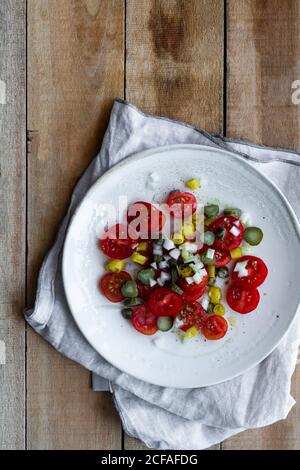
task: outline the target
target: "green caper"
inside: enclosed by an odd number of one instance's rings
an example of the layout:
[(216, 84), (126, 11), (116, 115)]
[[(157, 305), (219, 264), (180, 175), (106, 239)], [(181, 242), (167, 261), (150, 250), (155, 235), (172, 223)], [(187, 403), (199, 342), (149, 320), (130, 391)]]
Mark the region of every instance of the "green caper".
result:
[(214, 233), (210, 231), (205, 231), (203, 235), (203, 242), (204, 244), (209, 246), (213, 245), (214, 241), (215, 241), (215, 237)]
[(138, 293), (138, 290), (136, 282), (132, 280), (129, 280), (125, 282), (121, 288), (121, 291), (124, 297), (128, 297), (130, 298), (137, 297)]
[(217, 271), (217, 276), (220, 278), (224, 279), (228, 277), (229, 277), (229, 272), (228, 268), (224, 266), (225, 267), (219, 267)]
[(223, 240), (226, 234), (226, 229), (224, 227), (220, 227), (216, 230), (215, 234), (217, 238)]
[(239, 208), (225, 208), (224, 211), (224, 215), (230, 216), (231, 214), (231, 216), (240, 217), (242, 212)]
[(166, 316), (162, 316), (157, 318), (157, 326), (160, 331), (167, 331), (171, 329), (173, 325), (173, 318), (171, 317)]
[(143, 284), (148, 285), (150, 284), (150, 280), (153, 279), (155, 274), (154, 269), (150, 268), (148, 269), (144, 269), (139, 271), (137, 275), (137, 277)]
[(140, 298), (136, 297), (132, 298), (126, 298), (124, 301), (124, 305), (127, 306), (133, 307), (144, 303)]
[(122, 316), (126, 319), (129, 320), (131, 319), (132, 315), (132, 309), (130, 308), (123, 308), (121, 311)]
[(216, 204), (209, 204), (204, 207), (204, 213), (207, 218), (217, 217), (216, 216), (218, 215), (219, 211), (219, 206)]
[(262, 241), (263, 237), (263, 233), (261, 229), (257, 227), (247, 227), (245, 230), (244, 234), (244, 238), (249, 245), (255, 246), (259, 244)]

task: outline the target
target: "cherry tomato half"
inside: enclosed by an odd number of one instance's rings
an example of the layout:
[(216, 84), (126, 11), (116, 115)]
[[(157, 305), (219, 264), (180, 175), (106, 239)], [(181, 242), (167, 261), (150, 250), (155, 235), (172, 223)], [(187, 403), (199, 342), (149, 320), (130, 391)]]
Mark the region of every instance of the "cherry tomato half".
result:
[[(253, 256), (244, 256), (238, 259), (233, 268), (232, 276), (232, 280), (238, 285), (252, 288), (256, 288), (262, 284), (266, 278), (268, 274), (268, 269), (264, 262), (260, 258)], [(233, 271), (237, 263), (243, 262), (244, 261), (248, 261), (246, 267), (248, 274), (247, 276), (239, 277), (237, 272)]]
[(121, 273), (108, 273), (103, 276), (100, 281), (99, 285), (100, 289), (107, 299), (113, 302), (120, 302), (125, 298), (121, 292), (121, 288), (126, 281), (131, 279), (130, 274), (124, 271), (119, 272)]
[(226, 296), (228, 304), (232, 310), (242, 314), (246, 314), (256, 309), (260, 299), (259, 291), (255, 288), (245, 287), (240, 286), (233, 282), (229, 287), (227, 291), (227, 295)]
[(182, 305), (182, 301), (181, 296), (177, 294), (168, 288), (162, 287), (163, 288), (158, 288), (150, 294), (148, 302), (150, 309), (154, 315), (158, 317), (161, 316), (176, 316), (179, 312)]
[(133, 308), (131, 320), (132, 324), (136, 330), (145, 335), (153, 335), (157, 330), (156, 317), (149, 309), (147, 305), (139, 305)]
[[(215, 235), (215, 241), (213, 246), (215, 248), (227, 251), (231, 250), (239, 246), (243, 239), (244, 228), (240, 221), (236, 217), (232, 216), (221, 216), (211, 223), (208, 230), (212, 231)], [(238, 235), (235, 235), (230, 231), (233, 229), (238, 231)], [(222, 236), (218, 235), (222, 229), (226, 230)]]
[(218, 267), (222, 267), (226, 265), (231, 261), (231, 257), (229, 252), (219, 249), (215, 249), (215, 253), (214, 255), (215, 259), (214, 266)]
[[(130, 257), (133, 252), (132, 244), (137, 240), (130, 237), (128, 233), (128, 226), (121, 224), (116, 224), (108, 229), (105, 233), (102, 238), (99, 242), (100, 247), (106, 256), (116, 259), (124, 259)], [(130, 233), (134, 233), (131, 230)]]
[(196, 283), (188, 284), (185, 278), (183, 278), (179, 279), (178, 284), (184, 292), (183, 292), (182, 296), (182, 300), (187, 303), (192, 303), (198, 299), (204, 294), (208, 281), (209, 278), (208, 275), (202, 279), (201, 283), (197, 284)]
[(202, 329), (202, 332), (207, 339), (210, 340), (217, 340), (222, 338), (226, 335), (228, 328), (228, 324), (226, 320), (222, 317), (218, 315), (210, 315), (206, 320)]
[(165, 217), (163, 213), (157, 208), (153, 205), (147, 202), (141, 201), (137, 201), (129, 206), (127, 212), (127, 221), (133, 229), (139, 233), (141, 239), (146, 239), (151, 238), (153, 239), (158, 236), (165, 222)]
[(200, 331), (203, 326), (207, 316), (205, 311), (201, 305), (197, 302), (192, 302), (194, 303), (189, 303), (184, 305), (181, 309), (178, 315), (178, 319), (185, 323), (179, 328), (185, 331), (194, 326)]
[(169, 196), (167, 200), (167, 204), (169, 205), (171, 214), (176, 218), (180, 218), (185, 219), (183, 218), (188, 217), (196, 211), (197, 207), (197, 201), (194, 195), (188, 192), (173, 191)]

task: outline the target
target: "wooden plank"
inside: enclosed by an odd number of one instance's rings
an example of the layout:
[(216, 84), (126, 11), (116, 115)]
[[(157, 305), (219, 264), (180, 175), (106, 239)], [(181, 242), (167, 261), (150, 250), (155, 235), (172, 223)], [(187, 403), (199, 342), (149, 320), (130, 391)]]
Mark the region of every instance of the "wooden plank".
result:
[[(52, 243), (59, 223), (65, 213), (74, 184), (98, 149), (106, 125), (113, 98), (117, 95), (123, 95), (124, 83), (123, 39), (124, 33), (124, 4), (122, 0), (89, 0), (83, 1), (43, 0), (28, 0), (28, 126), (30, 130), (30, 146), (28, 158), (28, 291), (33, 302), (37, 272), (45, 253)], [(28, 334), (28, 449), (119, 449), (121, 445), (121, 428), (119, 419), (114, 411), (110, 394), (91, 392), (89, 373), (60, 355), (29, 329)]]
[(1, 140), (0, 163), (0, 243), (1, 274), (0, 279), (0, 392), (1, 402), (0, 425), (0, 449), (24, 449), (25, 445), (25, 325), (21, 314), (25, 301), (25, 253), (26, 245), (25, 241), (26, 167), (26, 82), (25, 78), (26, 60), (25, 46), (26, 30), (25, 1), (12, 1), (0, 2), (0, 124)]
[[(223, 19), (224, 15), (223, 3), (218, 0), (191, 0), (187, 2), (171, 0), (127, 0), (126, 17), (126, 98), (142, 108), (146, 112), (178, 119), (214, 132), (221, 132), (223, 124)], [(125, 449), (140, 449), (144, 448), (140, 442), (125, 436)]]
[[(293, 105), (291, 98), (293, 81), (300, 79), (300, 0), (274, 0), (240, 1), (228, 0), (228, 114), (227, 118), (228, 128), (228, 135), (274, 146), (284, 146), (300, 150), (300, 106)], [(223, 449), (300, 449), (300, 406), (298, 402), (286, 420), (265, 428), (242, 433), (224, 443)], [(300, 372), (299, 367), (293, 378), (293, 396), (300, 402)]]
[(219, 0), (191, 0), (187, 1), (175, 0), (127, 0), (126, 27), (126, 98), (141, 106), (145, 112), (179, 119), (213, 132), (221, 132), (223, 125), (223, 35), (224, 19), (223, 2)]

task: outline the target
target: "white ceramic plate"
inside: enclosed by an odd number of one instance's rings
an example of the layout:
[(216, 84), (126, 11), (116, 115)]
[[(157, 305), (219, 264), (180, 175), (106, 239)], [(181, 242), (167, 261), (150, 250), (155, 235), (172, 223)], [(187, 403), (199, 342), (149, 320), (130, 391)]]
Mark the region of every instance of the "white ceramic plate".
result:
[[(288, 202), (276, 187), (248, 163), (234, 154), (209, 147), (192, 145), (176, 146), (158, 148), (143, 152), (129, 158), (114, 167), (98, 180), (88, 192), (74, 216), (66, 237), (63, 258), (63, 280), (68, 303), (77, 324), (88, 341), (105, 359), (121, 370), (138, 378), (157, 385), (184, 388), (200, 387), (218, 383), (233, 378), (263, 360), (276, 346), (288, 329), (295, 315), (300, 298), (299, 282), (300, 250), (300, 235), (298, 222)], [(97, 285), (99, 279), (104, 273), (105, 257), (97, 246), (97, 235), (100, 221), (107, 217), (99, 210), (99, 203), (109, 203), (116, 205), (119, 195), (127, 195), (129, 203), (139, 200), (151, 201), (164, 197), (174, 188), (184, 189), (184, 181), (197, 175), (201, 178), (202, 188), (194, 193), (203, 204), (216, 196), (222, 204), (238, 207), (251, 214), (252, 222), (264, 230), (264, 241), (252, 251), (254, 255), (261, 256), (269, 268), (269, 275), (265, 283), (260, 287), (261, 301), (256, 311), (244, 316), (228, 311), (227, 317), (236, 317), (236, 326), (231, 328), (224, 339), (217, 341), (206, 341), (200, 336), (181, 344), (174, 332), (158, 333), (151, 337), (140, 334), (120, 314), (121, 306), (107, 301), (99, 291)], [(147, 177), (152, 170), (160, 174), (160, 183), (155, 191), (146, 188)], [(116, 222), (115, 217), (109, 217), (108, 225)], [(120, 215), (124, 220), (126, 205)]]

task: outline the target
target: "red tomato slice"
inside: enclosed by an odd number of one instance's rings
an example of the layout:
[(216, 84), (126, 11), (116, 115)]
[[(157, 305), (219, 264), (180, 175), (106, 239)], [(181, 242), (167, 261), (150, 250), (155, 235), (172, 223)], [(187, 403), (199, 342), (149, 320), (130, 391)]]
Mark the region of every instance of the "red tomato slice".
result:
[(169, 196), (167, 200), (167, 204), (169, 205), (171, 214), (176, 218), (180, 218), (184, 219), (184, 218), (189, 216), (195, 212), (197, 208), (197, 201), (194, 195), (188, 192), (173, 191)]
[(228, 304), (232, 310), (242, 314), (246, 314), (256, 309), (260, 299), (259, 291), (255, 288), (245, 287), (240, 286), (233, 282), (229, 287), (227, 291), (227, 295), (226, 296)]
[(137, 201), (129, 206), (127, 212), (127, 221), (133, 229), (139, 233), (141, 239), (145, 239), (149, 238), (152, 239), (156, 238), (159, 234), (165, 222), (165, 217), (163, 213), (157, 208), (151, 204), (147, 202), (141, 201)]
[(132, 324), (136, 330), (145, 335), (153, 335), (157, 330), (156, 317), (149, 309), (147, 305), (139, 305), (133, 308), (131, 320)]
[[(128, 230), (128, 226), (121, 224), (116, 224), (108, 229), (105, 233), (101, 240), (99, 241), (100, 247), (106, 256), (116, 259), (124, 259), (130, 257), (133, 252), (132, 245), (136, 239), (129, 237)], [(130, 233), (134, 233), (131, 230)]]
[[(233, 216), (221, 216), (209, 225), (209, 230), (215, 233), (216, 237), (213, 247), (222, 250), (228, 251), (235, 248), (239, 246), (243, 239), (244, 228), (239, 219)], [(217, 233), (218, 229), (222, 229), (223, 227), (226, 231), (223, 238), (218, 238)], [(234, 227), (239, 231), (238, 235), (234, 235), (229, 231)]]
[(147, 301), (151, 293), (155, 291), (158, 288), (157, 285), (151, 287), (148, 285), (143, 284), (141, 281), (137, 280), (136, 283), (137, 283), (138, 291), (138, 296), (142, 299)]
[(206, 320), (202, 329), (202, 332), (207, 339), (210, 340), (217, 340), (222, 338), (226, 335), (228, 328), (228, 324), (226, 320), (222, 317), (218, 315), (210, 315)]
[(118, 302), (123, 301), (124, 297), (121, 292), (121, 287), (126, 281), (131, 279), (130, 273), (123, 271), (119, 273), (108, 273), (103, 276), (100, 281), (99, 285), (100, 289), (107, 299), (113, 302)]
[(208, 281), (208, 275), (202, 279), (201, 283), (197, 284), (196, 283), (190, 284), (189, 285), (186, 281), (184, 277), (178, 280), (178, 284), (184, 292), (182, 295), (182, 300), (187, 303), (192, 303), (201, 297), (204, 293), (205, 292)]
[(182, 301), (181, 296), (172, 291), (171, 289), (162, 287), (163, 288), (158, 288), (153, 292), (151, 294), (148, 301), (149, 307), (153, 314), (158, 317), (161, 316), (176, 316), (179, 312), (182, 305)]
[(226, 265), (231, 261), (231, 257), (229, 252), (219, 249), (215, 249), (215, 259), (214, 266), (219, 267), (225, 266)]
[[(232, 275), (232, 280), (238, 285), (247, 287), (256, 288), (262, 284), (266, 278), (268, 274), (268, 269), (264, 262), (260, 258), (253, 256), (244, 256), (238, 259), (234, 265)], [(247, 260), (248, 261), (246, 266), (247, 272), (248, 270), (248, 275), (243, 277), (239, 277), (237, 272), (234, 271), (236, 264)]]
[(194, 326), (200, 331), (203, 326), (207, 316), (205, 311), (201, 305), (197, 302), (192, 302), (194, 303), (189, 303), (184, 305), (181, 309), (178, 315), (178, 319), (185, 323), (179, 328), (185, 331)]

